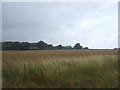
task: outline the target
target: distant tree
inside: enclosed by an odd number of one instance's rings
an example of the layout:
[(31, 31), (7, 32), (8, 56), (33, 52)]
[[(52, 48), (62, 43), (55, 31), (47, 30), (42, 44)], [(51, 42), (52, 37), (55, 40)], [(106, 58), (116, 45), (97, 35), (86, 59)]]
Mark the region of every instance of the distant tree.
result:
[[(36, 43), (20, 42), (15, 42), (10, 41), (6, 42), (2, 42), (2, 50), (32, 50), (30, 49), (38, 50), (36, 49), (44, 50), (51, 49), (49, 50), (56, 49), (82, 49), (83, 47), (79, 44), (81, 43), (76, 43), (74, 47), (69, 46), (71, 45), (67, 46), (61, 46), (63, 45), (53, 46), (52, 44), (48, 44), (43, 41), (40, 41)], [(84, 49), (88, 49), (88, 47), (84, 47)]]
[(48, 46), (47, 44), (48, 49), (50, 49), (50, 50), (54, 48), (53, 45), (49, 44)]
[(30, 43), (26, 42), (21, 42), (20, 45), (20, 50), (29, 50), (30, 46)]
[(68, 45), (70, 46), (66, 46), (65, 49), (72, 49), (72, 46)]
[(82, 45), (81, 47), (80, 43), (76, 43), (74, 47), (74, 49), (82, 49)]
[(57, 47), (58, 49), (62, 49), (63, 48), (62, 45), (58, 45)]
[(39, 46), (35, 43), (30, 43), (30, 47), (36, 47)]
[(12, 50), (19, 50), (20, 48), (20, 42), (13, 42), (11, 48), (12, 46)]
[(55, 49), (55, 50), (59, 48), (56, 46), (54, 46), (53, 49)]
[(2, 49), (5, 50), (28, 50), (29, 49), (29, 45), (31, 45), (27, 42), (20, 42), (22, 43), (18, 42), (2, 42)]
[(47, 43), (46, 43), (43, 41), (39, 41), (37, 44), (38, 48), (42, 50), (49, 48), (47, 47)]
[(84, 47), (84, 49), (90, 49), (88, 47)]
[(66, 47), (64, 46), (62, 46), (62, 49), (66, 49)]
[(2, 42), (2, 50), (12, 50), (12, 46), (13, 42), (12, 41), (8, 41), (6, 42)]
[(119, 48), (115, 48), (113, 49), (117, 49)]

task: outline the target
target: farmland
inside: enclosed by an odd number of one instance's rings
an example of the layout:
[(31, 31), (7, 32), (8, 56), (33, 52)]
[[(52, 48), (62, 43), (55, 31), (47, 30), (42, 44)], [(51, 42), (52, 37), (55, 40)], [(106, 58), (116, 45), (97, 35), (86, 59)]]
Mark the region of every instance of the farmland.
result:
[(3, 88), (114, 88), (118, 87), (118, 51), (116, 50), (31, 50), (25, 51), (3, 51), (2, 54), (2, 58), (3, 80)]

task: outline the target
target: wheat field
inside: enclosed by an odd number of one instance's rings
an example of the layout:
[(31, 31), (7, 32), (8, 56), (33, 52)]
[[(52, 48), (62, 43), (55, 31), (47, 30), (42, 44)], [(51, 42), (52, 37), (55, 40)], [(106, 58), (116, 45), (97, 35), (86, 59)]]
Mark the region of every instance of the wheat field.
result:
[(2, 54), (2, 72), (3, 88), (117, 88), (118, 86), (118, 51), (116, 50), (32, 50), (30, 51), (3, 51)]

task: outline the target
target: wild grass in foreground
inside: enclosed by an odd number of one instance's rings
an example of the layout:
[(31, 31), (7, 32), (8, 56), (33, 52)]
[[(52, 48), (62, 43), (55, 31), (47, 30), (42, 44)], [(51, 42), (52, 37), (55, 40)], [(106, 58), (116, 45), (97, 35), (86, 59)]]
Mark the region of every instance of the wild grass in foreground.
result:
[(3, 66), (3, 89), (4, 87), (15, 88), (116, 88), (118, 84), (118, 71), (117, 66), (118, 68), (117, 61), (118, 60), (116, 55), (104, 55), (106, 56), (100, 55), (93, 55), (91, 56), (85, 57), (61, 58), (48, 58), (48, 60), (36, 61), (34, 63), (34, 60), (32, 61), (27, 62), (23, 61), (20, 63), (14, 63), (14, 65), (8, 64)]

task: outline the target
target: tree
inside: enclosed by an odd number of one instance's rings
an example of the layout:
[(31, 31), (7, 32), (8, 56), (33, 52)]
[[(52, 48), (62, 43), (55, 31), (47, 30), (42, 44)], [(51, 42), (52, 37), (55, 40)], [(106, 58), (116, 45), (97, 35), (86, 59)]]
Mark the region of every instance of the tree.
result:
[(79, 44), (81, 43), (76, 43), (74, 47), (69, 46), (71, 45), (67, 46), (61, 46), (63, 45), (53, 46), (52, 44), (48, 44), (43, 41), (40, 41), (36, 43), (20, 42), (16, 42), (8, 41), (6, 42), (1, 42), (2, 44), (2, 50), (29, 50), (33, 49), (37, 50), (41, 49), (39, 50), (45, 50), (49, 49), (47, 50), (58, 49), (83, 49), (81, 48), (86, 49), (88, 49), (88, 47), (84, 47), (84, 48)]
[(12, 46), (12, 50), (19, 50), (20, 48), (20, 42), (13, 42), (11, 48)]
[(62, 46), (62, 49), (66, 49), (66, 46)]
[(38, 48), (42, 50), (49, 48), (47, 47), (47, 43), (46, 43), (43, 41), (39, 41), (37, 44)]
[(12, 50), (12, 46), (13, 42), (12, 41), (8, 41), (6, 42), (2, 42), (2, 50)]
[(88, 47), (84, 47), (84, 49), (90, 49)]
[(68, 45), (70, 46), (66, 46), (65, 49), (72, 49), (72, 46)]
[(30, 43), (26, 42), (21, 42), (20, 45), (20, 50), (29, 50), (30, 46)]
[(76, 43), (74, 47), (74, 49), (82, 49), (82, 45), (81, 47), (80, 43)]
[(54, 48), (53, 45), (49, 44), (48, 46), (47, 44), (48, 49), (53, 49)]
[(58, 45), (57, 47), (58, 49), (62, 49), (63, 48), (62, 45)]

